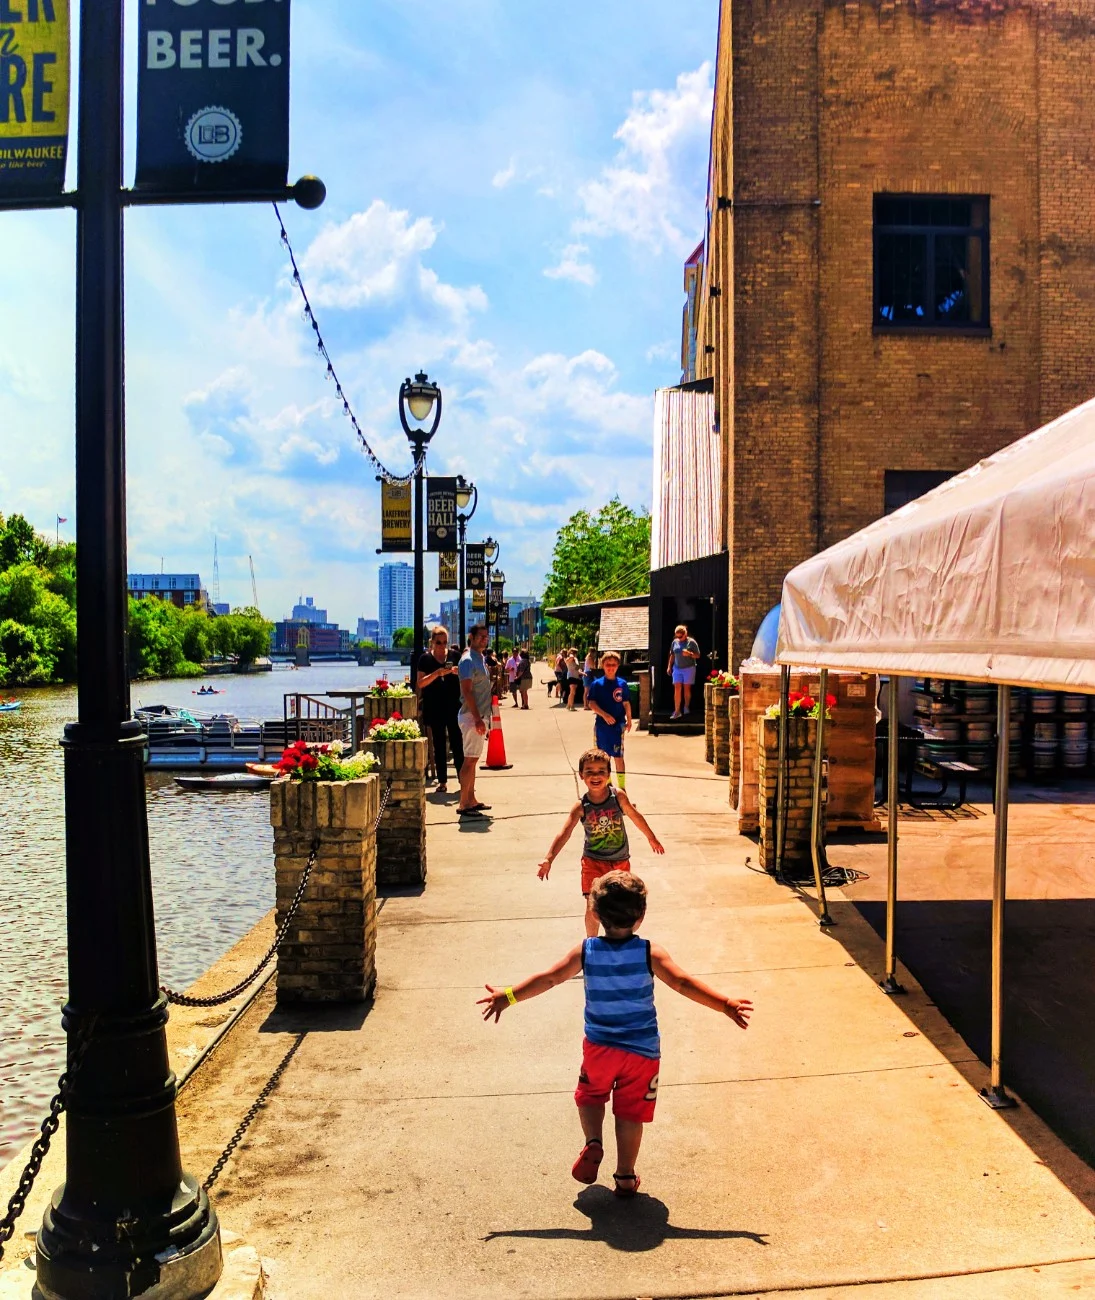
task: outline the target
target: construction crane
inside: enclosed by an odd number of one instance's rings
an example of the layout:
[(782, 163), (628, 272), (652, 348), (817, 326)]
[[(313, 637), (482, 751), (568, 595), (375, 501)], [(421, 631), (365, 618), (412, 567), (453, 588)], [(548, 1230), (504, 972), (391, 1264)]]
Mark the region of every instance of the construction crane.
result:
[(220, 602), (220, 585), (219, 568), (218, 541), (215, 534), (214, 545), (213, 574), (212, 583), (212, 600), (215, 608)]
[(257, 593), (257, 589), (254, 566), (252, 557), (249, 555), (249, 560), (252, 588), (254, 609), (259, 610), (259, 602)]

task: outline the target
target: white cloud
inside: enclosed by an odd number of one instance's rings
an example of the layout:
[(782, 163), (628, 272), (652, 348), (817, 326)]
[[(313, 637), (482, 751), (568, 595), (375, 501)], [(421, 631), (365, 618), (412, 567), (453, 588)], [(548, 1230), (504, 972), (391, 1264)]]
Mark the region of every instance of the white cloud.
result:
[(680, 343), (668, 339), (647, 347), (644, 358), (651, 363), (659, 361), (674, 361), (679, 359), (680, 353)]
[(547, 278), (569, 280), (589, 286), (594, 285), (598, 279), (596, 268), (586, 260), (589, 250), (587, 245), (580, 243), (571, 243), (563, 249), (559, 263), (553, 267), (546, 268), (543, 273)]
[(516, 156), (511, 158), (507, 168), (497, 171), (492, 179), (493, 187), (499, 189), (505, 189), (514, 181), (517, 176), (517, 161)]
[(713, 96), (712, 64), (705, 61), (695, 72), (681, 73), (672, 91), (635, 92), (632, 109), (614, 136), (622, 146), (617, 158), (595, 178), (578, 189), (584, 215), (572, 226), (576, 235), (606, 237), (618, 234), (657, 253), (667, 250), (684, 255), (694, 246), (702, 205)]

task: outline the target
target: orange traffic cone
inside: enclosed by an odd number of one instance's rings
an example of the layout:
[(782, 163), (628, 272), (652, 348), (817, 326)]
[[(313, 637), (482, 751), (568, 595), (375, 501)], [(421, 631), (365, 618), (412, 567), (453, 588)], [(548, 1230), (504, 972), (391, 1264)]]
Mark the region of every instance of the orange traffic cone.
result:
[(492, 719), (490, 728), (485, 766), (488, 769), (498, 770), (513, 767), (507, 762), (506, 757), (498, 696), (492, 696)]

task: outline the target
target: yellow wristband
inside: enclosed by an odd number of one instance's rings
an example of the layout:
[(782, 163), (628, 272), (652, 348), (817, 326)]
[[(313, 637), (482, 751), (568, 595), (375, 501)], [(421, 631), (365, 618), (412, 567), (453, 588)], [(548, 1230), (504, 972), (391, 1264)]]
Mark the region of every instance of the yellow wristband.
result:
[(516, 1005), (517, 1000), (513, 991), (512, 987), (507, 987), (504, 991), (510, 1005)]

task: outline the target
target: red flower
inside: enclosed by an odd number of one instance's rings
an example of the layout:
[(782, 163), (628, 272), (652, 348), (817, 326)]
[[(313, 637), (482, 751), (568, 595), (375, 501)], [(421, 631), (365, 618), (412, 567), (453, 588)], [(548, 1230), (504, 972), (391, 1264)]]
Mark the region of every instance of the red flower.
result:
[(386, 724), (384, 722), (381, 718), (376, 718), (371, 722), (370, 730), (374, 730)]
[(802, 708), (803, 709), (808, 712), (815, 707), (816, 702), (810, 695), (803, 695), (799, 702)]
[(804, 693), (799, 691), (790, 691), (788, 698), (790, 707), (794, 707), (804, 699)]
[(307, 754), (301, 757), (300, 766), (301, 771), (306, 772), (310, 772), (315, 771), (318, 767), (318, 760), (316, 756), (312, 754)]
[(402, 715), (398, 712), (394, 712), (390, 715), (389, 720), (391, 722), (395, 722), (402, 721)]
[(826, 709), (833, 709), (837, 704), (837, 700), (835, 696), (826, 694)]

